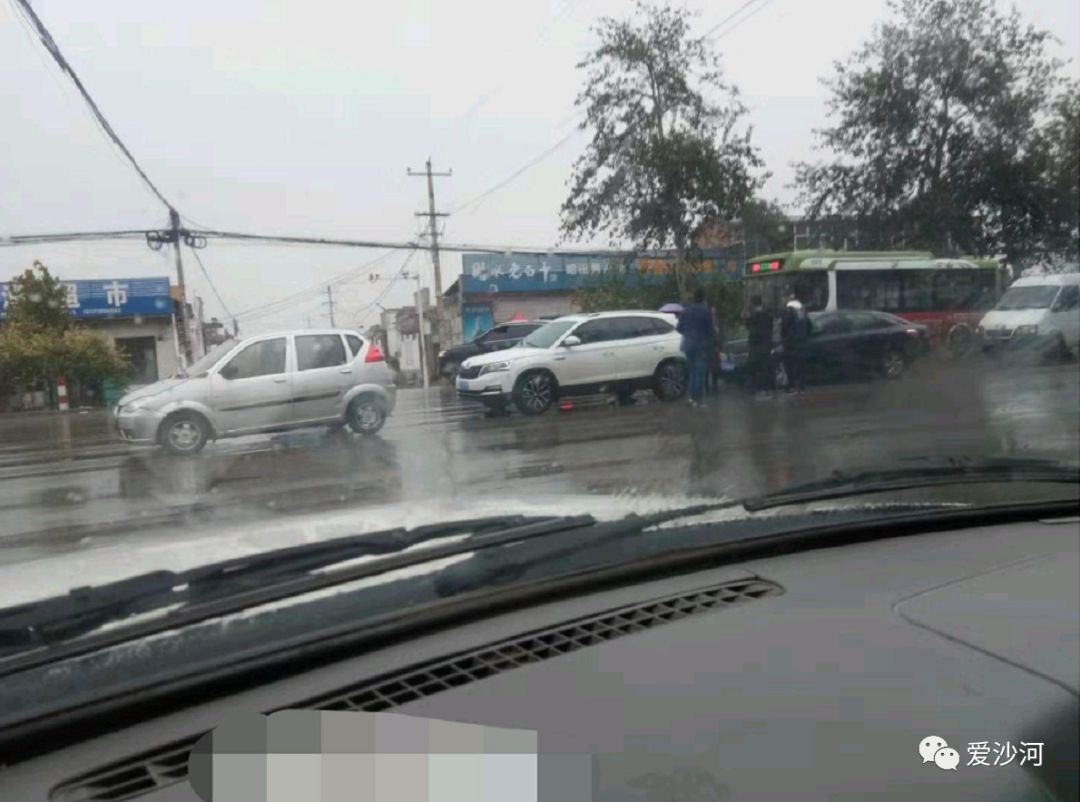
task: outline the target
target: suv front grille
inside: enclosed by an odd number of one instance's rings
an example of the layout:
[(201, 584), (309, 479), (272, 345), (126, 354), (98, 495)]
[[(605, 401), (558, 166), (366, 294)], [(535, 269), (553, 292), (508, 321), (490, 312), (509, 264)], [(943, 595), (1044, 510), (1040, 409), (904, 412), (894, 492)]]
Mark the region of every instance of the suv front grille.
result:
[(464, 367), (464, 366), (458, 369), (458, 377), (465, 379), (474, 379), (479, 377), (480, 375), (481, 368), (477, 366), (471, 367)]

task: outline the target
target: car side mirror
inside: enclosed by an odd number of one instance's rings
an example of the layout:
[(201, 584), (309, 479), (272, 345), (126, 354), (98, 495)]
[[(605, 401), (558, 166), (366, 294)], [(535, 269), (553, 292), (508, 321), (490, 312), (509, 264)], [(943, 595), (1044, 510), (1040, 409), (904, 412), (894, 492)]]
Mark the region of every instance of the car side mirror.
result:
[(562, 346), (567, 347), (574, 347), (580, 345), (582, 341), (579, 336), (573, 335), (568, 335), (562, 342)]

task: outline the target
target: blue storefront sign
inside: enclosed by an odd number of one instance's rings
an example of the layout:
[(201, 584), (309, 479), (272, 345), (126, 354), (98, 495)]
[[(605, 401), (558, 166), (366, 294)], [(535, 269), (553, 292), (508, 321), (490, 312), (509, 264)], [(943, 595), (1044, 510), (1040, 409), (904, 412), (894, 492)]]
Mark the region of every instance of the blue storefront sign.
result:
[[(170, 283), (167, 277), (127, 278), (63, 282), (67, 292), (67, 306), (75, 318), (96, 318), (149, 316), (170, 316), (173, 309), (173, 303), (170, 293)], [(0, 283), (0, 319), (4, 316), (11, 284)]]
[[(671, 272), (674, 261), (669, 257), (652, 257), (628, 258), (617, 255), (576, 255), (554, 254), (549, 256), (532, 254), (462, 254), (463, 290), (465, 294), (508, 292), (552, 292), (572, 290), (588, 286), (614, 270), (646, 280), (656, 280)], [(744, 256), (740, 247), (708, 254), (697, 261), (697, 270), (708, 273), (720, 272), (731, 279), (740, 275)]]

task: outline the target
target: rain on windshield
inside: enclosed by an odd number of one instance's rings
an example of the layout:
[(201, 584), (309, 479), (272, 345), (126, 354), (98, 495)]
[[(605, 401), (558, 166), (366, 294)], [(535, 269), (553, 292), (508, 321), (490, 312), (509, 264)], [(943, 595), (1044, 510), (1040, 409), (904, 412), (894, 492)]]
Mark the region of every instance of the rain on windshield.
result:
[[(217, 559), (343, 534), (502, 514), (590, 514), (603, 517), (770, 493), (845, 471), (883, 470), (935, 460), (1009, 457), (1076, 461), (1079, 331), (1068, 314), (984, 331), (988, 311), (1048, 309), (1058, 287), (1009, 287), (1023, 276), (1078, 271), (1077, 124), (1080, 32), (1074, 3), (1057, 0), (979, 3), (977, 16), (958, 20), (960, 3), (858, 1), (824, 16), (818, 4), (779, 0), (746, 4), (617, 2), (404, 4), (276, 3), (92, 4), (41, 2), (38, 25), (19, 10), (0, 19), (0, 66), (8, 77), (0, 236), (0, 607), (160, 568), (179, 570)], [(997, 66), (990, 72), (946, 53), (977, 52)], [(1051, 36), (1020, 36), (1029, 23)]]

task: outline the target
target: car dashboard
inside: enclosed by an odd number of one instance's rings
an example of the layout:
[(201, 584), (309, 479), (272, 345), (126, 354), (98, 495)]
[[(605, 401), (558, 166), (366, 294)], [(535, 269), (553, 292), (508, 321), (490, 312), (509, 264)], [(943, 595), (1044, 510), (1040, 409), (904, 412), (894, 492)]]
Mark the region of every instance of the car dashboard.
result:
[[(976, 800), (1077, 798), (1077, 715), (1080, 678), (1080, 522), (1070, 518), (932, 532), (751, 560), (577, 596), (462, 624), (210, 700), (21, 762), (0, 770), (0, 799), (28, 802), (138, 799), (142, 802), (192, 802), (198, 798), (185, 778), (187, 752), (194, 740), (231, 714), (297, 708), (377, 711), (533, 731), (538, 735), (540, 800), (554, 799), (556, 756), (579, 756), (590, 769), (583, 800), (858, 799)], [(1008, 762), (968, 764), (975, 744), (1041, 744), (1038, 766), (1029, 748)], [(956, 770), (945, 770), (920, 756), (919, 745), (928, 735), (942, 738), (960, 754)]]

